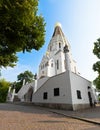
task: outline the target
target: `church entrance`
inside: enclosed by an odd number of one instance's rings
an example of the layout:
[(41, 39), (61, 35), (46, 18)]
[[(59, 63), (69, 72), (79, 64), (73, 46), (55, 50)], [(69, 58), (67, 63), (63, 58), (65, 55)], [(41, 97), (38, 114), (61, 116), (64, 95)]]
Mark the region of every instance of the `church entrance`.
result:
[(90, 92), (88, 92), (88, 96), (90, 105), (92, 107), (93, 106), (92, 97)]
[(27, 93), (27, 98), (28, 102), (32, 102), (33, 89), (34, 88), (30, 88)]

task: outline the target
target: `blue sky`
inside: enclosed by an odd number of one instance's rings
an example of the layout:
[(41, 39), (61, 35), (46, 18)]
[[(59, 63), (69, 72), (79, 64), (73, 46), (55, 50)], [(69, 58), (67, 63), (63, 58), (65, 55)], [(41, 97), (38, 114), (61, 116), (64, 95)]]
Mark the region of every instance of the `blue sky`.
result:
[(94, 56), (92, 52), (93, 48), (93, 44), (100, 36), (100, 0), (40, 0), (39, 5), (39, 9), (38, 13), (43, 15), (46, 23), (46, 32), (45, 43), (43, 47), (38, 51), (33, 50), (31, 53), (27, 53), (23, 54), (24, 53), (18, 53), (19, 60), (16, 67), (12, 68), (8, 67), (7, 69), (3, 69), (1, 70), (2, 74), (1, 78), (4, 78), (9, 81), (16, 81), (17, 79), (17, 75), (26, 70), (33, 71), (31, 72), (36, 73), (38, 70), (38, 66), (41, 60), (43, 55), (46, 51), (48, 45), (54, 30), (54, 26), (56, 22), (60, 22), (62, 25), (62, 29), (71, 46), (72, 53), (73, 57), (77, 63), (77, 65), (78, 69), (81, 74), (81, 75), (90, 80), (92, 80), (96, 77), (96, 73), (92, 70), (92, 66), (97, 60), (96, 56)]

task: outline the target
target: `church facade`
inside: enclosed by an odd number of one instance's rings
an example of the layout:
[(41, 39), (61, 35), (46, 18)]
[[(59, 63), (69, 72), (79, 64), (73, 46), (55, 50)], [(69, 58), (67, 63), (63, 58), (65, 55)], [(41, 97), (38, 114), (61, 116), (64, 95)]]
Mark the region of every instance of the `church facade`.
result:
[(37, 105), (45, 106), (55, 108), (65, 109), (76, 110), (90, 107), (91, 106), (95, 103), (96, 99), (94, 91), (92, 87), (91, 82), (81, 76), (80, 75), (77, 69), (76, 63), (73, 59), (71, 51), (71, 47), (62, 30), (61, 24), (59, 23), (58, 22), (55, 26), (53, 34), (47, 49), (46, 53), (43, 57), (41, 63), (40, 63), (37, 77), (33, 83), (31, 84), (23, 85), (21, 89), (18, 93), (18, 95), (21, 100), (21, 101), (28, 102), (32, 102)]
[(64, 49), (65, 45), (67, 45), (69, 49), (69, 54), (68, 52), (70, 63), (70, 68), (72, 72), (77, 73), (78, 73), (76, 65), (76, 62), (73, 60), (71, 52), (71, 48), (69, 43), (64, 35), (63, 31), (62, 33), (61, 24), (59, 23), (58, 22), (55, 26), (54, 32), (51, 39), (47, 49), (47, 51), (45, 55), (43, 57), (39, 67), (39, 78), (47, 76), (51, 77), (55, 75), (59, 74), (66, 71), (65, 64), (65, 56)]

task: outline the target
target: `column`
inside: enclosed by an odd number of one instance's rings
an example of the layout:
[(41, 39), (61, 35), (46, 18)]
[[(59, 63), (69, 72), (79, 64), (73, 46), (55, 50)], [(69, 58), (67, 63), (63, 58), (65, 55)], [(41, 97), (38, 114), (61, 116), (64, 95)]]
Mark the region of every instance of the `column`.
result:
[(65, 69), (70, 71), (71, 70), (70, 65), (69, 55), (68, 54), (69, 50), (67, 45), (66, 44), (64, 48), (65, 58)]

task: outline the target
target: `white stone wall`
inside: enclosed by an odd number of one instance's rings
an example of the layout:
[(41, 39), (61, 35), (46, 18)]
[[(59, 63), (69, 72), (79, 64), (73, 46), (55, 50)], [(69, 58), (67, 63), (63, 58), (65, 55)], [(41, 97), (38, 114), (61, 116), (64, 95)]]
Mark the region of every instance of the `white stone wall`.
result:
[(49, 77), (43, 77), (45, 78), (38, 79), (37, 82), (37, 90), (36, 91), (49, 79)]
[[(32, 101), (34, 103), (41, 103), (46, 104), (44, 103), (51, 104), (64, 104), (69, 105), (69, 104), (73, 106), (73, 110), (75, 110), (89, 107), (90, 106), (88, 94), (89, 90), (91, 93), (93, 103), (95, 99), (94, 100), (94, 96), (91, 88), (91, 90), (88, 89), (88, 86), (91, 87), (91, 82), (78, 75), (77, 75), (74, 73), (67, 71), (65, 72), (61, 74), (59, 74), (50, 78), (38, 89), (36, 93), (34, 93)], [(60, 92), (59, 96), (54, 96), (54, 88), (59, 88)], [(78, 99), (76, 90), (79, 90), (81, 93), (81, 97), (83, 98), (79, 99)], [(46, 92), (47, 92), (47, 99), (43, 99), (43, 93)]]
[[(36, 93), (34, 93), (32, 102), (37, 103), (59, 103), (63, 104), (61, 103), (71, 104), (72, 101), (71, 100), (70, 84), (69, 79), (68, 72), (66, 72), (61, 74), (60, 74), (50, 78), (44, 83), (46, 84), (42, 84), (44, 85), (38, 89)], [(59, 88), (60, 91), (60, 95), (58, 96), (54, 96), (54, 88)], [(48, 97), (45, 101), (45, 99), (43, 99), (43, 93), (46, 92), (48, 93)]]
[[(55, 65), (56, 63), (55, 70), (55, 75), (59, 74), (63, 72), (65, 72), (64, 57), (65, 59), (64, 54), (62, 51), (60, 51), (55, 55), (54, 59), (55, 57)], [(59, 66), (58, 70), (57, 68), (57, 61), (58, 59)]]
[(46, 74), (50, 77), (54, 76), (55, 74), (55, 61), (52, 57), (49, 61), (48, 74)]
[[(70, 78), (71, 76), (70, 81), (71, 79), (71, 85), (72, 99), (73, 104), (89, 104), (88, 92), (89, 90), (88, 91), (88, 86), (91, 87), (91, 82), (87, 80), (80, 76), (73, 73), (70, 73)], [(81, 95), (82, 99), (78, 99), (77, 96), (77, 92), (75, 91), (79, 90), (81, 93)], [(92, 96), (93, 101), (94, 99), (94, 97)], [(91, 93), (92, 95), (92, 90)]]

